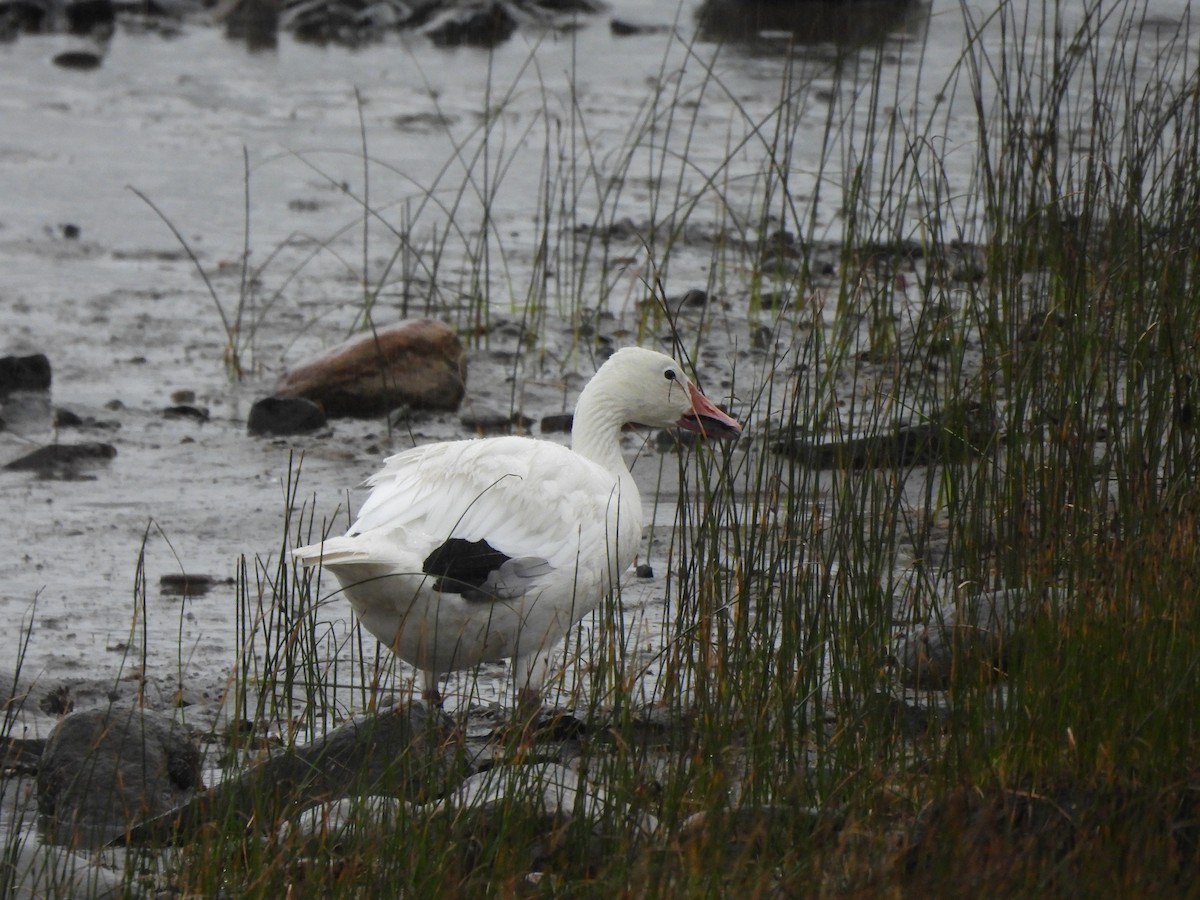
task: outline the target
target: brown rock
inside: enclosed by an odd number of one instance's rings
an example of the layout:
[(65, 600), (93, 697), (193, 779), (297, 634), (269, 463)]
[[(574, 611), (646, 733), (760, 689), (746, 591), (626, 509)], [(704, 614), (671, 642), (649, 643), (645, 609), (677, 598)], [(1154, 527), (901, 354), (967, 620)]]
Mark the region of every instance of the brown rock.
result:
[(448, 326), (431, 318), (406, 321), (350, 340), (288, 373), (277, 385), (275, 395), (282, 398), (303, 397), (321, 405), (328, 416), (368, 417), (383, 414), (402, 404), (415, 408), (457, 410), (463, 396), (466, 378), (466, 360), (458, 335)]

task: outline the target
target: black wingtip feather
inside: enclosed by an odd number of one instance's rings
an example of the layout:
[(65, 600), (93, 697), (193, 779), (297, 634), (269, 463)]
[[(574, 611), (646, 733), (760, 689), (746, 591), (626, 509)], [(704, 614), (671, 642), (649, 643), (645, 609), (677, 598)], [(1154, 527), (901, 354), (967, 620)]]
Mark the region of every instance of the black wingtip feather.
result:
[(510, 557), (494, 548), (484, 540), (472, 541), (450, 537), (423, 560), (422, 572), (435, 578), (433, 589), (440, 592), (461, 594), (468, 597), (477, 594), (491, 573), (509, 561)]

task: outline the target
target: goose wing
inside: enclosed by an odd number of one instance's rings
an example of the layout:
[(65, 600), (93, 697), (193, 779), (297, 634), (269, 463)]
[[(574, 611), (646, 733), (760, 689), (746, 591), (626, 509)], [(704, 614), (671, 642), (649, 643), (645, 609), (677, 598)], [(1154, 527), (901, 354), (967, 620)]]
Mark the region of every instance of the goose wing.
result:
[[(327, 565), (403, 562), (432, 579), (435, 591), (460, 594), (466, 599), (508, 599), (534, 590), (564, 572), (575, 578), (585, 569), (591, 581), (627, 564), (618, 550), (617, 532), (621, 516), (636, 517), (636, 530), (640, 533), (640, 502), (619, 505), (619, 480), (604, 469), (556, 443), (513, 437), (426, 445), (391, 457), (367, 483), (372, 490), (345, 538), (327, 541), (324, 556)], [(393, 551), (394, 561), (380, 558)]]

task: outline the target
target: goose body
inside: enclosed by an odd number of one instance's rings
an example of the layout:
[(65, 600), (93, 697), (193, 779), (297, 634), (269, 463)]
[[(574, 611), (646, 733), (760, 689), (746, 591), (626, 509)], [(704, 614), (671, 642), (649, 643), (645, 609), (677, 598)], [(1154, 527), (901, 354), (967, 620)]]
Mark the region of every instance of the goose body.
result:
[(718, 436), (736, 436), (741, 427), (688, 382), (681, 366), (667, 355), (637, 347), (615, 352), (583, 390), (575, 411), (571, 449), (548, 441), (516, 436), (433, 443), (393, 455), (367, 483), (372, 490), (347, 535), (293, 550), (293, 557), (306, 567), (320, 564), (336, 578), (364, 626), (394, 653), (423, 672), (427, 697), (436, 698), (436, 679), (443, 673), (513, 656), (516, 684), (526, 700), (538, 696), (548, 655), (576, 623), (596, 607), (635, 558), (642, 531), (642, 507), (638, 489), (620, 451), (620, 431), (626, 423), (681, 427)]

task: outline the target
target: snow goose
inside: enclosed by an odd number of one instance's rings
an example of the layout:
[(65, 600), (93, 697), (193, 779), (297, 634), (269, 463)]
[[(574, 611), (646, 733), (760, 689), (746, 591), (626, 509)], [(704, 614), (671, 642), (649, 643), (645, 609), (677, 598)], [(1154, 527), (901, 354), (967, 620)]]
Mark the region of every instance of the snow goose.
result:
[(578, 621), (595, 608), (635, 558), (642, 534), (642, 507), (638, 489), (621, 453), (620, 438), (623, 425), (674, 426), (715, 437), (735, 437), (742, 428), (690, 383), (678, 361), (642, 347), (617, 351), (597, 372), (577, 399), (570, 449), (548, 441), (515, 436), (433, 443), (393, 455), (367, 483), (372, 490), (347, 534), (291, 551), (303, 567), (321, 565), (335, 576), (363, 625), (396, 655), (423, 672), (425, 698), (438, 703), (437, 678), (445, 673), (511, 657), (521, 704), (537, 705), (550, 651)]

